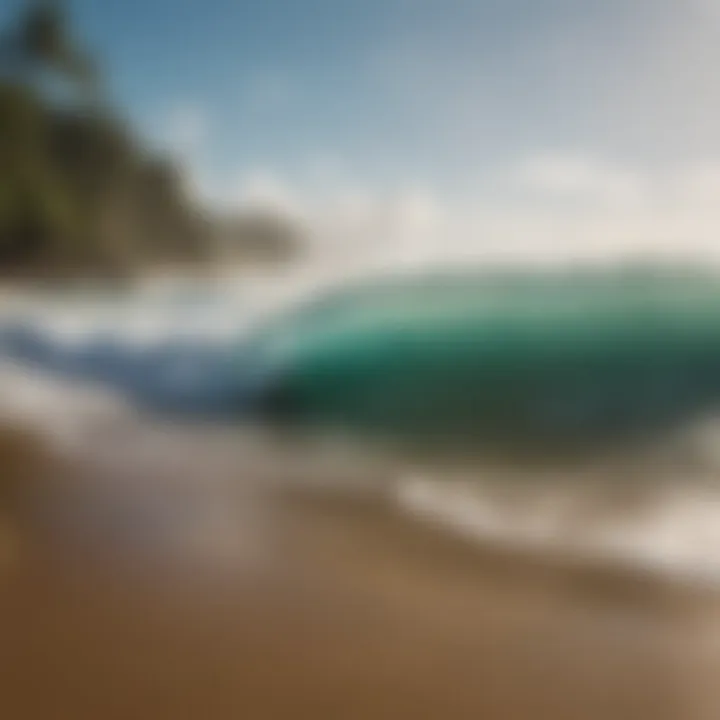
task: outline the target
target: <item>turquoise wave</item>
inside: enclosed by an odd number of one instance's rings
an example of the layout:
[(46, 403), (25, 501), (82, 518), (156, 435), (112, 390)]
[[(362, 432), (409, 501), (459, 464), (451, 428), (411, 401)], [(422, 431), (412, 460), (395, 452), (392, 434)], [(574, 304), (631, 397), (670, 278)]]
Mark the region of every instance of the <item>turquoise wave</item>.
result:
[[(331, 430), (385, 441), (476, 449), (522, 445), (544, 449), (643, 439), (717, 412), (720, 401), (720, 278), (700, 270), (617, 269), (565, 272), (475, 271), (391, 277), (359, 283), (316, 297), (221, 342), (207, 343), (170, 338), (150, 348), (124, 346), (108, 326), (69, 348), (25, 321), (3, 326), (0, 338), (5, 354), (46, 369), (110, 385), (146, 408), (165, 413), (253, 420), (285, 428)], [(211, 303), (214, 312), (223, 304)]]
[(274, 372), (256, 402), (255, 412), (299, 426), (326, 426), (390, 438), (469, 445), (502, 444), (539, 445), (634, 440), (715, 411), (720, 401), (720, 284), (714, 276), (691, 272), (672, 274), (647, 271), (591, 271), (569, 275), (517, 273), (489, 275), (481, 273), (423, 276), (357, 286), (323, 299), (264, 328), (239, 354), (251, 353)]

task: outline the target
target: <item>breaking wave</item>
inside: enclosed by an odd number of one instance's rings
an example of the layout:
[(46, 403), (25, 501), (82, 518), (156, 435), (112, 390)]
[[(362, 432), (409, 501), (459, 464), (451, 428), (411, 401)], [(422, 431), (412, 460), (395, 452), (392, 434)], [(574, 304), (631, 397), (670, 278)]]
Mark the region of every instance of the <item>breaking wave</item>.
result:
[[(156, 284), (119, 297), (101, 293), (17, 293), (4, 297), (0, 322), (0, 413), (42, 427), (65, 451), (100, 457), (118, 467), (144, 455), (167, 464), (177, 448), (192, 446), (205, 467), (223, 465), (227, 473), (250, 472), (270, 483), (373, 488), (413, 515), (467, 537), (546, 552), (568, 553), (637, 564), (666, 573), (720, 581), (720, 416), (715, 403), (720, 385), (720, 332), (720, 293), (712, 277), (662, 278), (640, 274), (612, 288), (593, 277), (576, 278), (559, 293), (555, 277), (539, 284), (546, 315), (575, 321), (584, 301), (598, 331), (583, 336), (586, 348), (608, 348), (608, 324), (624, 328), (619, 341), (627, 348), (634, 328), (651, 328), (641, 361), (624, 351), (614, 371), (628, 374), (588, 397), (624, 400), (635, 422), (652, 429), (628, 443), (601, 444), (590, 453), (555, 453), (550, 458), (518, 453), (506, 457), (435, 454), (393, 445), (353, 432), (307, 437), (300, 444), (257, 432), (247, 411), (257, 406), (258, 392), (288, 367), (238, 350), (269, 326), (284, 328), (309, 315), (295, 311), (310, 296), (313, 322), (327, 316), (328, 302), (317, 304), (317, 285), (306, 278), (251, 283), (232, 279), (225, 282)], [(404, 308), (391, 281), (385, 280), (370, 291), (374, 304)], [(491, 285), (527, 294), (528, 278), (518, 274), (482, 280)], [(528, 359), (528, 348), (502, 344), (503, 352), (520, 352), (521, 368), (547, 361), (547, 338), (541, 338), (539, 357)], [(533, 300), (511, 316), (536, 328), (538, 306)], [(465, 309), (482, 300), (476, 293), (469, 306), (457, 277), (446, 278)], [(365, 292), (362, 285), (338, 297), (356, 299)], [(587, 298), (593, 283), (603, 302)], [(133, 439), (119, 449), (118, 432)], [(366, 305), (361, 317), (365, 323), (374, 311)], [(643, 373), (652, 379), (637, 392)], [(427, 280), (411, 283), (415, 293)], [(671, 422), (652, 423), (659, 414)], [(667, 374), (644, 372), (655, 367)], [(558, 378), (570, 377), (563, 367)]]

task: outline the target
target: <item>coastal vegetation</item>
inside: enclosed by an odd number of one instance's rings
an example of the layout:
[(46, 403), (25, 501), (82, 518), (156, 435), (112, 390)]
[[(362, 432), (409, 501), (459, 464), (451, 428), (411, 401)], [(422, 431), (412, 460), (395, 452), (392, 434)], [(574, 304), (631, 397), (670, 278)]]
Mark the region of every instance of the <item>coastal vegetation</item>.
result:
[(286, 219), (256, 212), (220, 222), (189, 190), (181, 164), (150, 146), (109, 101), (107, 82), (94, 55), (88, 52), (73, 30), (67, 5), (59, 0), (40, 0), (20, 4), (4, 28), (0, 28), (0, 274), (5, 277), (76, 275), (122, 276), (154, 263), (207, 263), (217, 259), (219, 239), (236, 247), (232, 257), (278, 261), (294, 255), (299, 237), (296, 227)]

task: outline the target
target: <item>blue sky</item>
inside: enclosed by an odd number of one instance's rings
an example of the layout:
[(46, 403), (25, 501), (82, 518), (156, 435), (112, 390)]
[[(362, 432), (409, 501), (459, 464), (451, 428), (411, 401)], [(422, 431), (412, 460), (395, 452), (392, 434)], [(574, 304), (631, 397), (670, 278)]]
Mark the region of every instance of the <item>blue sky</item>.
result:
[[(395, 216), (411, 220), (409, 233), (433, 224), (436, 233), (493, 236), (503, 245), (509, 236), (561, 236), (566, 246), (589, 229), (625, 239), (696, 237), (706, 244), (720, 228), (720, 216), (711, 215), (720, 185), (720, 0), (69, 0), (83, 36), (100, 53), (114, 96), (147, 136), (182, 155), (197, 184), (211, 201), (228, 204), (259, 191), (304, 208), (345, 204), (339, 214), (356, 218), (378, 210), (378, 198), (396, 198)], [(456, 221), (452, 227), (438, 218), (451, 214)]]
[(709, 126), (720, 126), (720, 90), (709, 90), (697, 76), (720, 71), (720, 12), (713, 13), (713, 0), (124, 0), (120, 2), (72, 0), (85, 38), (100, 49), (115, 92), (148, 133), (158, 137), (173, 114), (192, 114), (206, 136), (202, 155), (210, 173), (221, 178), (260, 164), (302, 179), (315, 162), (333, 161), (370, 182), (382, 184), (421, 178), (444, 185), (473, 183), (489, 168), (536, 151), (581, 149), (645, 163), (720, 150), (720, 134)]

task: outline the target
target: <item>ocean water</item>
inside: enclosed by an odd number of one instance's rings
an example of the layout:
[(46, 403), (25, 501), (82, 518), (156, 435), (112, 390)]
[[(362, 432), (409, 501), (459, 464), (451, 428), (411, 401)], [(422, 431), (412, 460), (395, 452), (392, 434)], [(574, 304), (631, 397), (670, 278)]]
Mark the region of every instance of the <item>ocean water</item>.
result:
[[(225, 538), (255, 522), (235, 496), (239, 487), (311, 488), (325, 492), (372, 492), (436, 531), (458, 533), (473, 541), (639, 566), (668, 575), (715, 583), (720, 580), (720, 417), (715, 408), (720, 365), (720, 292), (714, 278), (703, 274), (662, 277), (648, 272), (614, 277), (614, 289), (603, 274), (576, 275), (559, 290), (555, 279), (518, 275), (484, 276), (482, 293), (472, 283), (470, 304), (460, 281), (451, 277), (452, 297), (443, 304), (434, 299), (421, 311), (427, 280), (412, 281), (412, 293), (399, 294), (392, 278), (336, 293), (343, 284), (307, 275), (151, 283), (120, 296), (97, 292), (7, 292), (0, 313), (0, 413), (8, 419), (41, 430), (60, 452), (98, 465), (112, 481), (95, 491), (95, 501), (111, 507), (132, 491), (135, 505), (166, 506), (167, 512), (148, 513), (148, 524), (172, 522), (178, 511), (177, 488), (196, 511), (199, 538)], [(253, 420), (259, 391), (309, 355), (297, 350), (334, 323), (346, 329), (348, 315), (362, 332), (386, 320), (391, 328), (425, 327), (437, 317), (441, 325), (469, 308), (501, 318), (492, 328), (523, 327), (531, 334), (548, 315), (563, 328), (582, 329), (584, 351), (570, 368), (552, 376), (551, 391), (564, 387), (586, 416), (598, 411), (589, 398), (610, 397), (616, 384), (586, 396), (569, 380), (589, 356), (611, 357), (613, 373), (630, 370), (611, 407), (630, 408), (634, 425), (650, 429), (626, 442), (602, 442), (590, 452), (563, 454), (554, 433), (551, 458), (516, 450), (500, 456), (444, 448), (435, 454), (424, 440), (417, 452), (408, 443), (366, 432), (377, 416), (351, 411), (319, 432), (290, 437)], [(552, 331), (530, 348), (503, 339), (501, 361), (519, 374), (547, 361)], [(132, 478), (150, 474), (175, 479), (151, 497)], [(342, 394), (330, 393), (331, 401), (318, 403), (299, 415), (300, 424), (317, 416), (317, 408), (337, 408)], [(407, 395), (384, 394), (397, 404), (387, 412), (396, 419)], [(265, 354), (237, 353), (260, 336)], [(312, 402), (323, 389), (315, 379), (302, 387)], [(627, 349), (629, 341), (634, 353), (602, 354), (614, 343)], [(338, 296), (347, 309), (338, 316)], [(637, 390), (646, 374), (653, 380)], [(569, 432), (568, 446), (578, 440)], [(472, 416), (467, 427), (479, 427)]]

